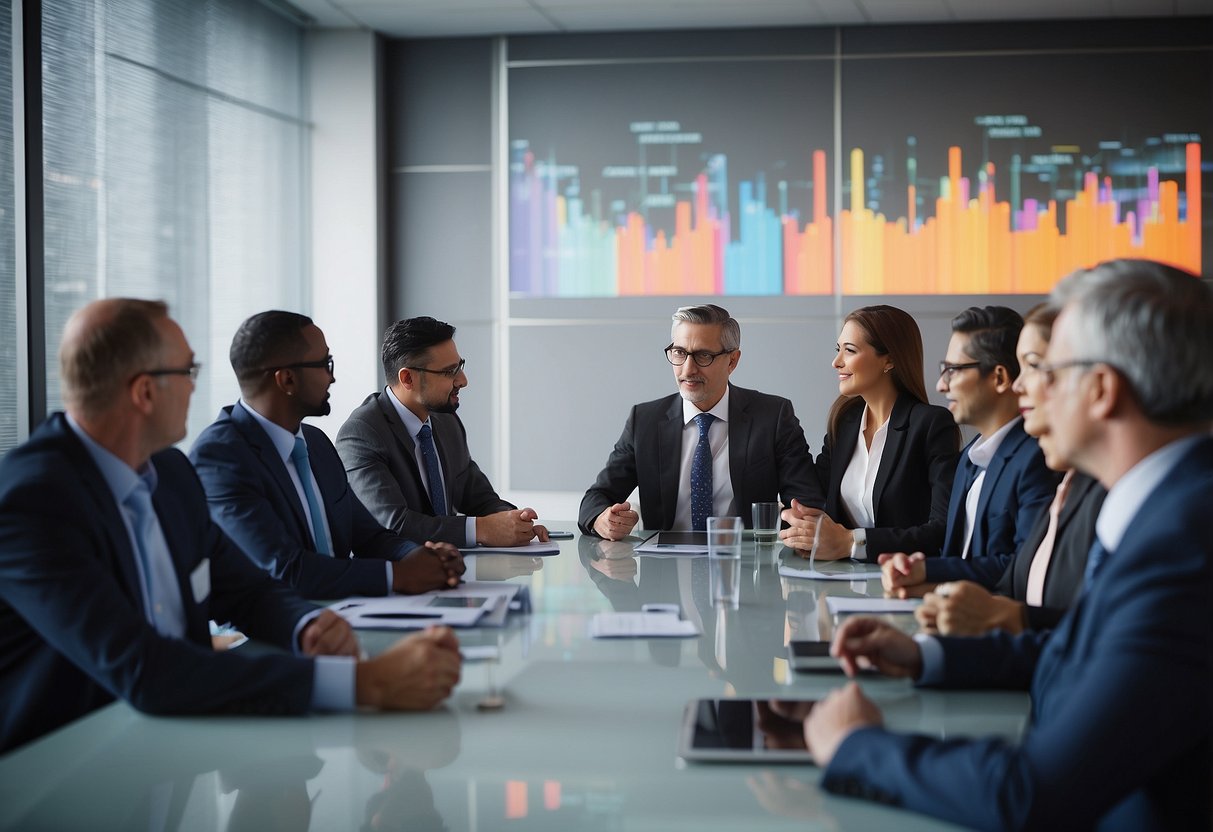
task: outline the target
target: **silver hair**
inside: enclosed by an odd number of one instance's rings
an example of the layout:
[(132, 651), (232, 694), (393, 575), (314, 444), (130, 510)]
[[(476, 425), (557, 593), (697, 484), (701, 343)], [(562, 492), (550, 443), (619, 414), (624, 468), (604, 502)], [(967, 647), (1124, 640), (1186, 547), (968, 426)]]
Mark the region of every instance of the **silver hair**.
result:
[(1121, 259), (1104, 262), (1091, 269), (1075, 272), (1058, 283), (1051, 294), (1050, 305), (1073, 316), (1074, 358), (1096, 360), (1114, 366), (1127, 380), (1144, 414), (1156, 424), (1189, 424), (1213, 421), (1213, 290), (1201, 279), (1181, 269), (1148, 260)]
[(721, 348), (731, 352), (740, 348), (741, 338), (740, 327), (737, 321), (724, 308), (714, 304), (706, 304), (697, 306), (684, 306), (676, 310), (672, 317), (672, 330), (681, 323), (702, 324), (716, 324), (721, 326)]

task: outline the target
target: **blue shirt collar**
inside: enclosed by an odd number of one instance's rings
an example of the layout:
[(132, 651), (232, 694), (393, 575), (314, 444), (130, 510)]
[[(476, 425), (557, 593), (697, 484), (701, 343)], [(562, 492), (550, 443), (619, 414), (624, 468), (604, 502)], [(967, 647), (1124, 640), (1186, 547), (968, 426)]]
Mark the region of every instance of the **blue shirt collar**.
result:
[(410, 437), (416, 439), (419, 432), (424, 424), (430, 424), (429, 418), (424, 423), (407, 407), (396, 397), (390, 386), (384, 388), (404, 426), (406, 431)]
[(75, 435), (79, 438), (93, 460), (117, 503), (121, 506), (132, 492), (141, 485), (145, 486), (152, 495), (155, 491), (158, 483), (158, 476), (154, 464), (149, 460), (138, 472), (89, 436), (70, 414), (64, 413), (66, 422)]
[(292, 433), (263, 416), (240, 398), (238, 405), (251, 415), (254, 419), (264, 430), (284, 464), (289, 464), (295, 444), (296, 437), (303, 438), (302, 423), (296, 433)]

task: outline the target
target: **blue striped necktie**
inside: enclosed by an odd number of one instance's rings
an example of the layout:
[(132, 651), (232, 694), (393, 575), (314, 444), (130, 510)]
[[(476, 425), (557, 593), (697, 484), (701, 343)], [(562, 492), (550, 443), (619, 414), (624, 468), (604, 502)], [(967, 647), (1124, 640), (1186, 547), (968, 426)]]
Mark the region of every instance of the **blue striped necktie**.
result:
[(312, 478), (307, 447), (303, 437), (296, 436), (291, 458), (299, 478), (307, 502), (310, 515), (315, 548), (316, 552), (326, 555), (331, 555), (331, 550), (325, 533), (321, 506), (312, 483)]
[(141, 482), (125, 497), (124, 504), (130, 512), (137, 552), (142, 569), (148, 620), (160, 634), (179, 638), (185, 635), (185, 619), (180, 587), (167, 543), (153, 506), (151, 493), (146, 484)]
[(708, 413), (700, 413), (694, 417), (699, 431), (698, 441), (695, 449), (690, 472), (691, 500), (691, 514), (692, 530), (706, 530), (706, 518), (712, 515), (713, 507), (712, 455), (709, 440), (709, 429), (715, 417)]

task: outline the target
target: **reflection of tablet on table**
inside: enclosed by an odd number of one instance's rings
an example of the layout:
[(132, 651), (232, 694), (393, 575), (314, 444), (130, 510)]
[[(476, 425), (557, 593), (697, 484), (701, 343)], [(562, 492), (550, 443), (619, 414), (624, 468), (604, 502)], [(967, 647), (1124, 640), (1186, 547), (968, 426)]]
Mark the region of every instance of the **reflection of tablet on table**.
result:
[(459, 608), (477, 608), (483, 606), (488, 599), (483, 596), (435, 596), (429, 602), (427, 606), (432, 607)]
[(766, 700), (736, 699), (703, 699), (690, 701), (686, 706), (679, 742), (678, 755), (686, 760), (706, 762), (811, 763), (812, 759), (804, 743), (802, 721), (784, 719), (770, 710)]
[(708, 550), (707, 531), (660, 531), (651, 535), (633, 549), (636, 553), (663, 554), (706, 554)]

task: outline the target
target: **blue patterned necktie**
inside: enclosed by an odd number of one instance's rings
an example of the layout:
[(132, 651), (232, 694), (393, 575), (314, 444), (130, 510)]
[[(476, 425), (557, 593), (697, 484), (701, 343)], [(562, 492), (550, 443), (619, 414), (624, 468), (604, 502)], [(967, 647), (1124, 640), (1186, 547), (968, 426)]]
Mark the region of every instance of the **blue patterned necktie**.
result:
[(425, 465), (431, 502), (435, 516), (443, 516), (447, 514), (447, 506), (442, 481), (440, 464), (435, 444), (433, 440), (431, 427), (428, 423), (421, 426), (418, 437), (421, 452)]
[(313, 486), (310, 465), (306, 443), (302, 437), (297, 436), (291, 455), (291, 459), (298, 475), (307, 502), (311, 520), (315, 549), (320, 554), (331, 555), (331, 551), (324, 528), (321, 506)]
[(1089, 551), (1084, 572), (1082, 594), (1086, 594), (1109, 552), (1096, 536)]
[(124, 500), (124, 504), (130, 511), (138, 557), (142, 567), (147, 615), (150, 622), (162, 636), (184, 637), (184, 614), (180, 589), (167, 544), (153, 507), (150, 490), (141, 482)]
[(695, 449), (690, 472), (692, 530), (706, 530), (706, 518), (712, 515), (713, 506), (712, 457), (709, 441), (709, 429), (715, 418), (712, 414), (700, 413), (694, 417), (699, 431), (698, 441)]

